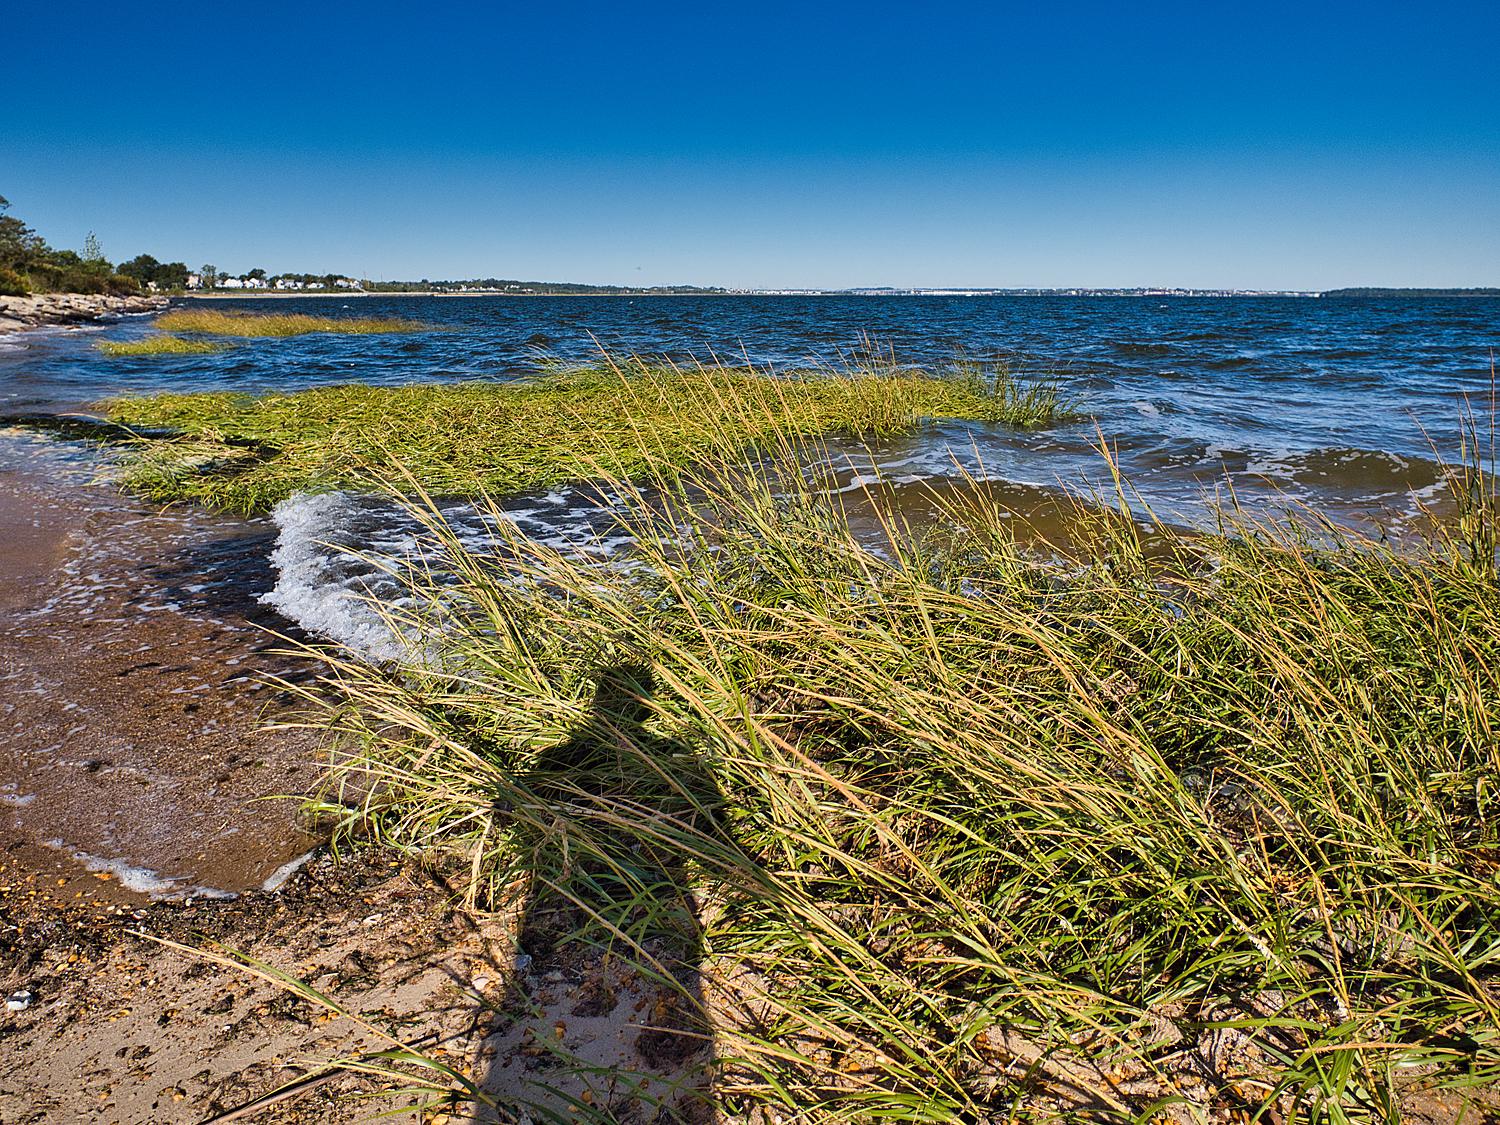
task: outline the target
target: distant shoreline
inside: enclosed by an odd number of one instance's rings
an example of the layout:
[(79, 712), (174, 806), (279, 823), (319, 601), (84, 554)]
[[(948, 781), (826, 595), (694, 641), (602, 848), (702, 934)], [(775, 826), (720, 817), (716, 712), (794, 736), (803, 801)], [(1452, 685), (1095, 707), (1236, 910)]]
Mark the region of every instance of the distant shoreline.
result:
[(1349, 288), (1324, 291), (1259, 292), (1255, 291), (1125, 292), (1107, 290), (1081, 291), (1055, 290), (894, 291), (828, 290), (786, 291), (729, 291), (715, 290), (667, 292), (649, 290), (608, 292), (510, 292), (495, 290), (454, 291), (450, 290), (234, 290), (192, 291), (171, 294), (172, 298), (227, 300), (370, 298), (489, 298), (522, 299), (566, 297), (608, 298), (735, 297), (860, 297), (879, 298), (902, 297), (1116, 298), (1123, 299), (1400, 299), (1405, 298), (1500, 299), (1500, 288), (1440, 289)]
[(671, 297), (675, 296), (712, 297), (746, 296), (757, 294), (709, 292), (679, 293), (642, 292), (599, 293), (586, 292), (574, 293), (510, 293), (495, 291), (475, 291), (461, 292), (426, 290), (417, 291), (407, 290), (394, 291), (344, 290), (327, 291), (245, 290), (199, 291), (172, 294), (173, 298), (242, 300), (249, 299), (313, 299), (393, 297), (493, 298), (521, 299), (553, 297)]
[(200, 291), (169, 294), (174, 299), (229, 300), (373, 298), (496, 298), (507, 299), (586, 298), (617, 299), (693, 297), (715, 298), (763, 297), (826, 298), (864, 297), (869, 299), (940, 297), (1074, 298), (1165, 299), (1229, 299), (1240, 298), (1315, 299), (1323, 295), (1315, 293), (1256, 293), (1228, 294), (1194, 293), (1165, 294), (1155, 293), (1098, 293), (977, 291), (973, 292), (896, 292), (890, 293), (843, 291), (734, 291), (669, 292), (649, 291), (602, 292), (532, 292), (413, 290), (350, 290), (328, 291), (244, 290)]

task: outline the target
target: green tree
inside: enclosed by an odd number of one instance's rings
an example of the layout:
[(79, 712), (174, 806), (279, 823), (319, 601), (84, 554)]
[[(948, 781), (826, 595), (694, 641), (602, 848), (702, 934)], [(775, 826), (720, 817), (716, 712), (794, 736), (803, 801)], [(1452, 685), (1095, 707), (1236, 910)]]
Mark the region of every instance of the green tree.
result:
[(141, 254), (127, 262), (121, 264), (118, 268), (118, 272), (135, 280), (142, 285), (147, 285), (155, 279), (156, 272), (162, 264), (150, 254)]
[(181, 289), (186, 287), (189, 274), (188, 268), (183, 262), (159, 263), (151, 279), (158, 287), (168, 289)]
[(216, 287), (220, 276), (217, 267), (211, 264), (204, 264), (199, 271), (202, 287), (208, 289)]
[(95, 232), (90, 231), (86, 237), (82, 253), (82, 257), (85, 262), (92, 264), (101, 264), (108, 265)]
[(0, 267), (20, 270), (24, 270), (36, 260), (46, 255), (49, 249), (43, 239), (23, 221), (6, 213), (10, 206), (9, 201), (0, 195)]

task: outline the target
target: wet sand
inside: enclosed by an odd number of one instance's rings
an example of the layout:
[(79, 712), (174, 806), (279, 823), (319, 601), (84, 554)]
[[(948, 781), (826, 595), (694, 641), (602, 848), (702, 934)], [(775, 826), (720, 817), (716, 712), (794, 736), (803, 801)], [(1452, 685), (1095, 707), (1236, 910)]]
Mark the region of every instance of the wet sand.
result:
[(270, 580), (263, 561), (269, 533), (264, 527), (176, 512), (157, 513), (98, 487), (69, 487), (18, 473), (0, 473), (0, 609), (5, 627), (0, 636), (0, 848), (9, 861), (65, 877), (88, 871), (125, 898), (234, 893), (260, 884), (313, 842), (299, 827), (295, 801), (261, 801), (267, 794), (302, 794), (313, 777), (315, 741), (307, 735), (263, 730), (268, 710), (285, 703), (255, 675), (261, 669), (297, 674), (296, 662), (269, 654), (277, 642), (259, 631), (276, 622), (253, 598)]
[(61, 567), (76, 526), (78, 514), (76, 509), (47, 495), (37, 487), (13, 474), (0, 474), (0, 613), (23, 608), (47, 578)]
[[(263, 726), (287, 702), (254, 673), (307, 674), (307, 666), (269, 651), (279, 643), (261, 631), (277, 621), (254, 600), (267, 586), (268, 527), (183, 511), (157, 512), (46, 461), (34, 473), (0, 468), (0, 995), (18, 1001), (0, 1013), (0, 1122), (189, 1122), (251, 1100), (304, 1072), (303, 1058), (326, 1059), (367, 1043), (368, 1036), (243, 974), (149, 941), (147, 933), (202, 947), (208, 938), (250, 951), (409, 1023), (432, 1046), (472, 1020), (472, 1007), (450, 985), (472, 955), (443, 891), (421, 875), (372, 857), (337, 866), (320, 857), (288, 871), (317, 841), (300, 827), (296, 800), (262, 800), (269, 794), (301, 794), (314, 780), (316, 739)], [(361, 1084), (345, 1075), (276, 1108), (260, 1120), (330, 1121), (334, 1096)]]

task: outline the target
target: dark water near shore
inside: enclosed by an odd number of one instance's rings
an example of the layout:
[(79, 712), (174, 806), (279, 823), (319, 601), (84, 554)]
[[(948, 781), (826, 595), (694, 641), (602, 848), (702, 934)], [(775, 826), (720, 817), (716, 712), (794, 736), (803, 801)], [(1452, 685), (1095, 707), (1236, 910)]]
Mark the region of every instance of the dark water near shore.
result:
[[(249, 340), (218, 356), (107, 358), (95, 342), (149, 334), (150, 320), (0, 338), (0, 414), (83, 409), (112, 394), (194, 390), (272, 391), (354, 381), (375, 383), (516, 378), (536, 372), (539, 354), (585, 362), (599, 350), (795, 367), (834, 362), (874, 340), (905, 363), (939, 369), (961, 354), (1058, 381), (1087, 417), (1034, 433), (947, 423), (866, 451), (851, 445), (844, 482), (851, 490), (870, 477), (870, 460), (916, 510), (924, 486), (970, 473), (1004, 481), (1019, 510), (1058, 487), (1109, 486), (1097, 443), (1108, 443), (1133, 487), (1163, 517), (1191, 522), (1212, 518), (1205, 496), (1230, 486), (1245, 505), (1270, 513), (1306, 501), (1337, 519), (1396, 527), (1442, 488), (1433, 445), (1452, 458), (1465, 396), (1487, 411), (1500, 324), (1500, 300), (988, 298), (368, 298), (217, 301), (233, 310), (411, 317), (433, 326), (413, 335)], [(229, 692), (210, 721), (186, 702), (180, 719), (162, 726), (161, 700), (196, 697), (265, 643), (256, 627), (296, 625), (370, 655), (392, 654), (390, 631), (354, 594), (386, 592), (331, 544), (402, 558), (420, 547), (417, 529), (385, 500), (337, 494), (289, 500), (268, 519), (239, 522), (182, 510), (159, 519), (92, 478), (105, 464), (96, 450), (0, 430), (0, 494), (48, 498), (51, 523), (12, 511), (17, 563), (0, 580), (20, 591), (0, 611), (12, 637), (9, 665), (16, 703), (0, 737), (0, 848), (12, 837), (130, 874), (144, 887), (241, 889), (264, 881), (299, 844), (289, 827), (218, 836), (201, 827), (189, 783), (198, 753), (230, 807), (255, 786), (219, 763), (215, 740), (246, 745), (253, 725)], [(579, 492), (566, 488), (513, 500), (509, 517), (533, 537), (567, 542), (599, 517)], [(451, 513), (462, 535), (485, 539), (486, 523), (460, 504)], [(297, 763), (270, 750), (242, 770), (293, 770)], [(101, 748), (59, 755), (56, 741)], [(52, 660), (51, 651), (72, 652), (72, 665)]]

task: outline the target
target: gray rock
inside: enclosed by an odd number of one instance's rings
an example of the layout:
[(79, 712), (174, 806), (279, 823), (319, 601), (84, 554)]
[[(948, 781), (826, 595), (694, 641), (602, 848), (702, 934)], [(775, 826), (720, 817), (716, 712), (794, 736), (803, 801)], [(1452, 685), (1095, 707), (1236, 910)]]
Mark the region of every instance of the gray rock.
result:
[(113, 319), (121, 315), (153, 311), (165, 307), (169, 302), (167, 298), (155, 295), (125, 296), (70, 294), (38, 294), (25, 297), (0, 296), (0, 333), (16, 332), (47, 325), (63, 325)]

